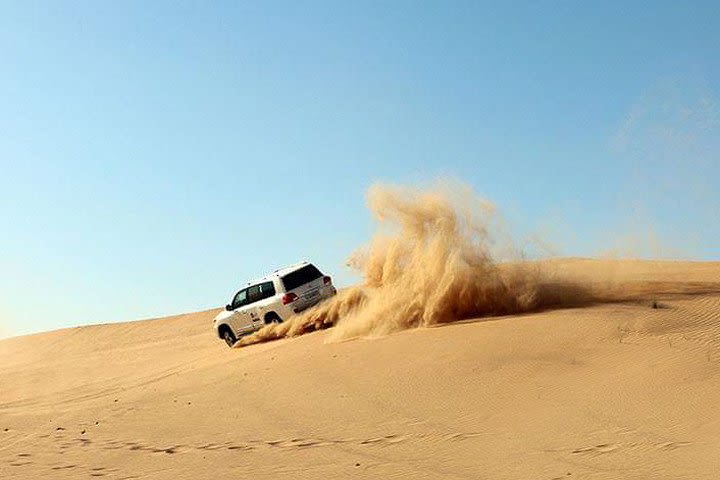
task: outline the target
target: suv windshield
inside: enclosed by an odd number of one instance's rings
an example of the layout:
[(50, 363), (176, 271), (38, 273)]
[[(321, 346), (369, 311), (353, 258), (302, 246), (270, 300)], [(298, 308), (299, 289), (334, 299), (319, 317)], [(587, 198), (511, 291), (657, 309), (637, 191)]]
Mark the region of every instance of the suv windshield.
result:
[(283, 284), (286, 291), (290, 291), (312, 281), (322, 277), (322, 273), (313, 265), (309, 264), (282, 277)]

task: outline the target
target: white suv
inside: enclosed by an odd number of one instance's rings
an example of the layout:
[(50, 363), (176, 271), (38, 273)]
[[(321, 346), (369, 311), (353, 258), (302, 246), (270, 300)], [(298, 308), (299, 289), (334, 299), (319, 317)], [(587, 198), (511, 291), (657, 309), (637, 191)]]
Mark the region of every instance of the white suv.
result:
[(246, 287), (235, 294), (230, 304), (226, 305), (225, 310), (215, 317), (213, 324), (217, 336), (231, 347), (239, 337), (254, 332), (266, 324), (282, 322), (294, 314), (306, 309), (336, 294), (331, 277), (323, 275), (312, 263), (303, 262), (292, 266), (277, 270), (257, 281), (248, 283)]

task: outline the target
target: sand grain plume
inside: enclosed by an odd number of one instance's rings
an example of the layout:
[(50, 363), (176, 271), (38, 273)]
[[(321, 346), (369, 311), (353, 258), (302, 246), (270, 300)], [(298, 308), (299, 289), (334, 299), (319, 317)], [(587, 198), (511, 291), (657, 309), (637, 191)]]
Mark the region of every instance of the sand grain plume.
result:
[(340, 292), (336, 297), (294, 317), (282, 324), (269, 326), (237, 342), (241, 346), (279, 338), (296, 336), (313, 329), (335, 326), (329, 337), (330, 341), (359, 337), (372, 337), (410, 328), (429, 326), (476, 317), (502, 315), (536, 310), (543, 307), (592, 298), (588, 289), (577, 283), (560, 282), (541, 269), (540, 263), (524, 261), (508, 235), (503, 232), (495, 207), (489, 202), (479, 198), (465, 185), (446, 182), (428, 190), (377, 184), (371, 187), (367, 196), (369, 208), (378, 223), (377, 232), (368, 244), (354, 253), (347, 264), (362, 274), (363, 282)]

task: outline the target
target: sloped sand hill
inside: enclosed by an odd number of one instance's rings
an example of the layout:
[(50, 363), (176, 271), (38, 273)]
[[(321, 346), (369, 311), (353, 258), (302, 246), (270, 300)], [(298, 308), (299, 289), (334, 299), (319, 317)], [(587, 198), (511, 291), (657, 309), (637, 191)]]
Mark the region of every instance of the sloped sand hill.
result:
[(518, 315), (463, 321), (430, 328), (414, 328), (376, 338), (327, 343), (332, 329), (231, 350), (212, 335), (211, 322), (216, 310), (145, 321), (74, 328), (0, 341), (0, 478), (71, 478), (144, 479), (255, 478), (566, 479), (720, 478), (720, 263), (565, 260), (547, 262), (565, 274), (617, 285), (625, 298)]

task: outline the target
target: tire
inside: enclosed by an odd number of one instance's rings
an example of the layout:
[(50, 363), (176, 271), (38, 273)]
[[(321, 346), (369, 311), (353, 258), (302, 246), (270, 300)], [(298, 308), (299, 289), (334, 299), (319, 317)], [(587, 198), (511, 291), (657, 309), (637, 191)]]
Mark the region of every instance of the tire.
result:
[(225, 341), (228, 346), (228, 347), (232, 348), (234, 344), (237, 340), (235, 336), (232, 331), (228, 328), (227, 328), (223, 330), (222, 335), (223, 340)]
[(282, 319), (275, 313), (273, 312), (269, 312), (265, 317), (265, 324), (275, 323), (277, 324), (282, 323)]

